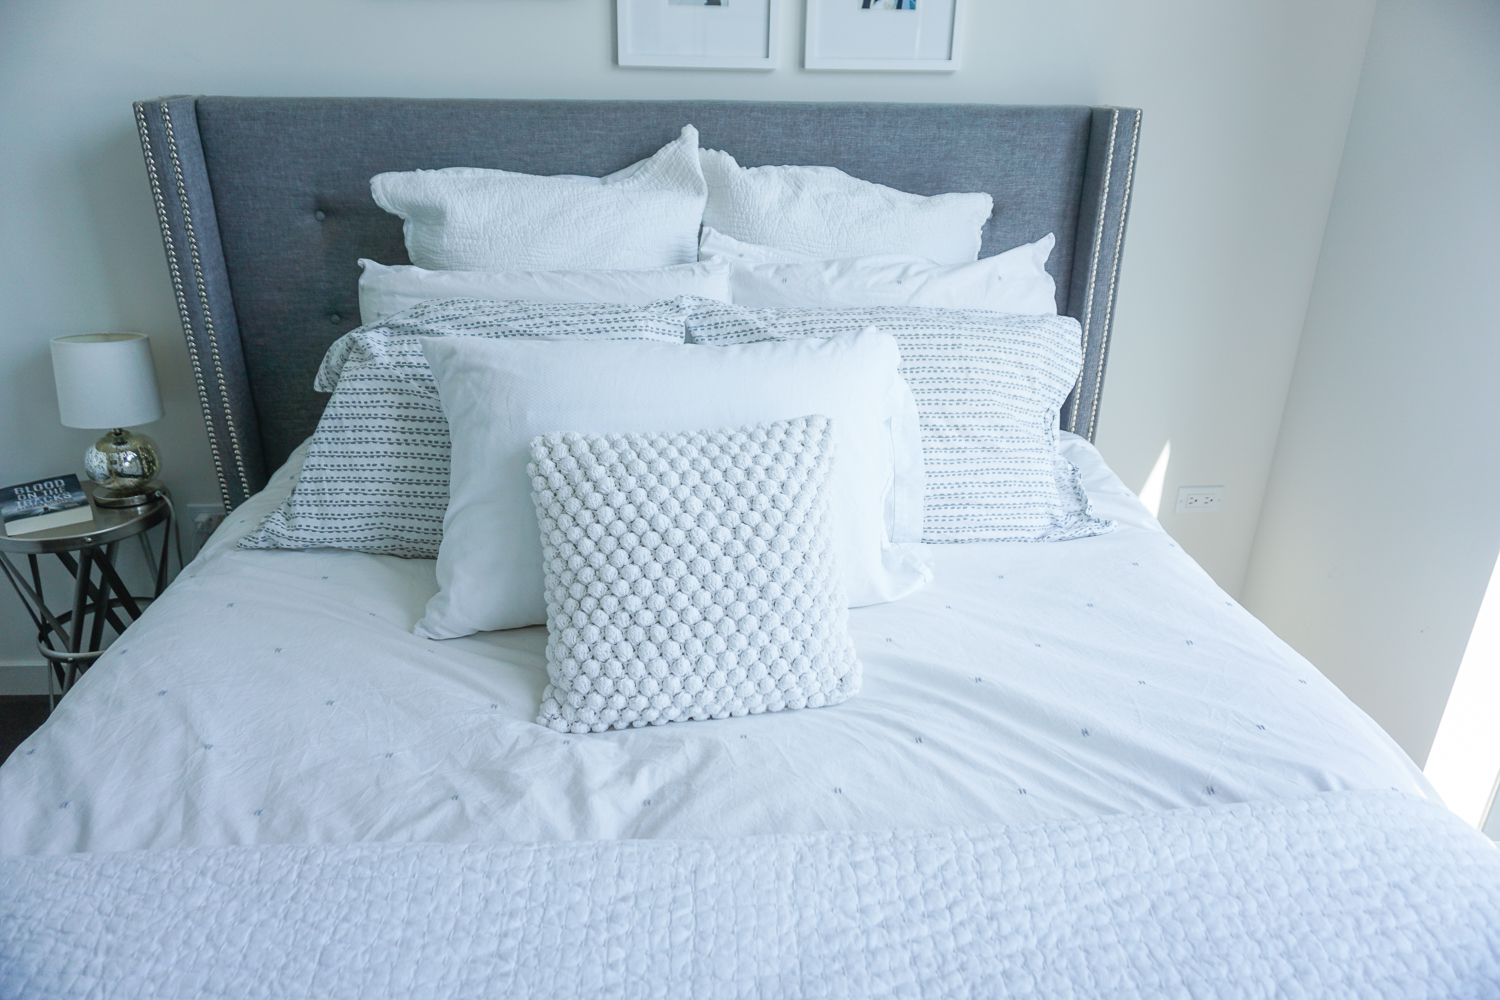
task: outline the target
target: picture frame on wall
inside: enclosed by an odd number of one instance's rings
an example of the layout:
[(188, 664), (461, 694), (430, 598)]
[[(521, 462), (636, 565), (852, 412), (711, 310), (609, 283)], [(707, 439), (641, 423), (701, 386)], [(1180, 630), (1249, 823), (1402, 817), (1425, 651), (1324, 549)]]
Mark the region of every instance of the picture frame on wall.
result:
[(965, 0), (806, 0), (806, 17), (804, 67), (809, 70), (952, 72), (959, 70)]
[(776, 67), (776, 46), (781, 0), (616, 0), (617, 24), (617, 61), (621, 67), (653, 67), (770, 70)]

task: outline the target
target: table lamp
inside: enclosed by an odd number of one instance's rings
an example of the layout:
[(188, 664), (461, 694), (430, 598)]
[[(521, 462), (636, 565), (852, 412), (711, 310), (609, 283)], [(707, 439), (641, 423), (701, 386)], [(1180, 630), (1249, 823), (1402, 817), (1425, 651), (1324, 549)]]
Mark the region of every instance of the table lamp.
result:
[(85, 454), (84, 469), (96, 486), (93, 502), (104, 507), (142, 506), (161, 489), (155, 478), (161, 466), (157, 446), (150, 437), (125, 428), (158, 420), (163, 413), (148, 337), (132, 333), (99, 333), (52, 338), (51, 348), (61, 423), (66, 427), (108, 430)]

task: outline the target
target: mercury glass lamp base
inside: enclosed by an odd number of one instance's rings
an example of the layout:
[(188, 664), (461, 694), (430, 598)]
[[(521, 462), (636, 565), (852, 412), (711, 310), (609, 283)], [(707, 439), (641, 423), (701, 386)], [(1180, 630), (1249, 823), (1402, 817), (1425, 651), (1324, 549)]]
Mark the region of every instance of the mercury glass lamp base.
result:
[(156, 478), (161, 467), (156, 444), (149, 436), (116, 427), (101, 437), (86, 453), (84, 463), (86, 474), (98, 487), (94, 493), (94, 503), (106, 507), (132, 507), (144, 505), (162, 488)]

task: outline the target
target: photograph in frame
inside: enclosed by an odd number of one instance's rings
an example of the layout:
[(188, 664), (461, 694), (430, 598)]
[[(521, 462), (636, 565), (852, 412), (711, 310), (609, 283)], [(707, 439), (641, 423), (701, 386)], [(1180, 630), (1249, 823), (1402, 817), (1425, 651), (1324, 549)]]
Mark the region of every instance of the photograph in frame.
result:
[(741, 69), (771, 70), (775, 67), (777, 30), (781, 0), (617, 0), (617, 61), (620, 66)]
[(850, 70), (951, 72), (958, 70), (964, 0), (807, 0), (804, 67), (811, 70)]

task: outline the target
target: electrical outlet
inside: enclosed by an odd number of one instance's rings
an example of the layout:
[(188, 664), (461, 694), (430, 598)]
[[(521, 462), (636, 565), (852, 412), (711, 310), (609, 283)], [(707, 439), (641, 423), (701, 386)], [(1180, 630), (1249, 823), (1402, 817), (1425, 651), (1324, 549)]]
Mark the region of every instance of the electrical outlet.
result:
[(1185, 486), (1179, 488), (1175, 512), (1180, 513), (1200, 513), (1215, 512), (1220, 509), (1224, 492), (1224, 486)]
[(207, 536), (217, 529), (226, 516), (224, 508), (221, 504), (189, 504), (184, 506), (185, 519), (193, 532)]
[(226, 514), (224, 507), (220, 504), (188, 504), (183, 507), (185, 559), (192, 559), (208, 539), (224, 521)]

